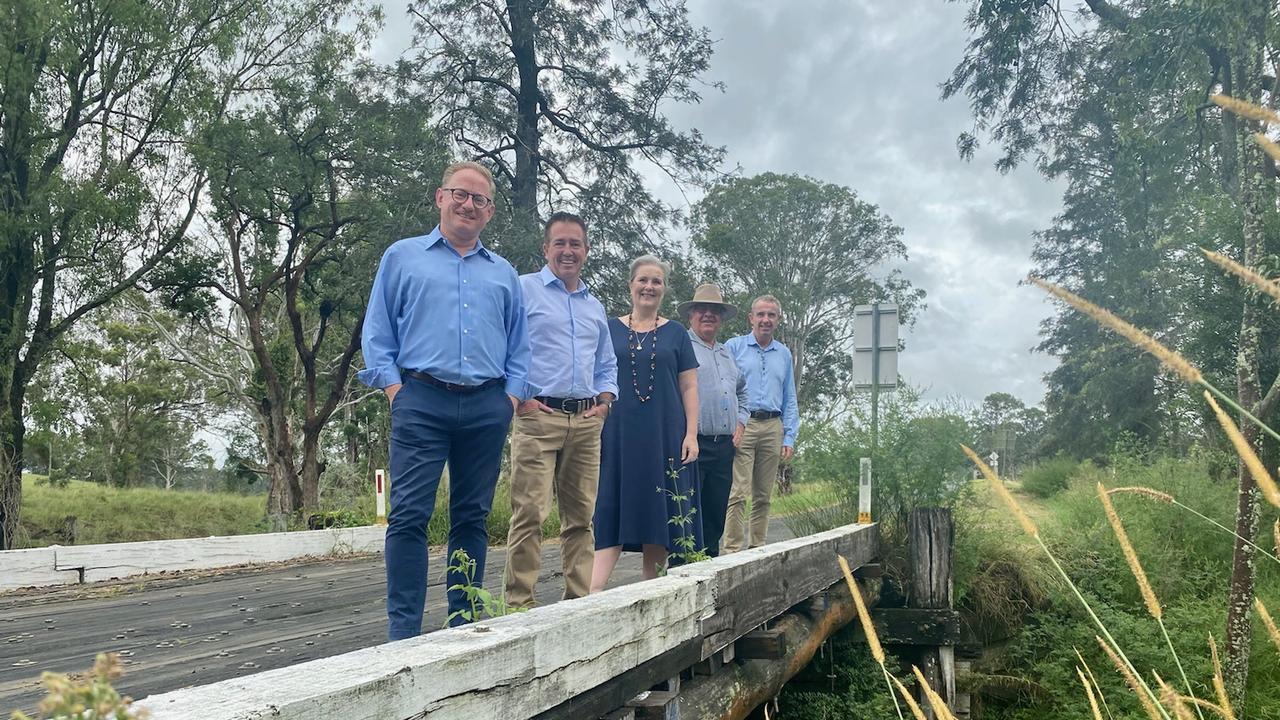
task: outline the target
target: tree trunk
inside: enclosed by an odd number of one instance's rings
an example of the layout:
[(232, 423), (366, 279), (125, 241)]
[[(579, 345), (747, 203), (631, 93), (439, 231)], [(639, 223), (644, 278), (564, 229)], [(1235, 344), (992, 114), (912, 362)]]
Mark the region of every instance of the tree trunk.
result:
[[(1226, 632), (1224, 677), (1234, 705), (1242, 708), (1250, 661), (1251, 615), (1256, 579), (1256, 558), (1254, 547), (1245, 540), (1256, 537), (1258, 521), (1258, 492), (1253, 478), (1241, 460), (1238, 466), (1239, 491)], [(1237, 391), (1239, 404), (1255, 414), (1260, 410), (1260, 338), (1262, 317), (1266, 309), (1259, 307), (1257, 291), (1246, 290), (1239, 334), (1237, 364)], [(1246, 137), (1243, 156), (1249, 161), (1243, 166), (1249, 170), (1244, 177), (1241, 196), (1244, 212), (1244, 265), (1256, 268), (1264, 255), (1264, 231), (1261, 207), (1264, 194), (1260, 152), (1249, 149), (1253, 142)], [(1241, 417), (1239, 421), (1242, 433), (1251, 446), (1257, 448), (1260, 431), (1253, 422)]]
[(320, 501), (319, 497), (320, 491), (319, 486), (320, 478), (324, 471), (325, 466), (320, 453), (320, 436), (324, 423), (316, 423), (314, 428), (310, 427), (304, 428), (302, 467), (301, 472), (301, 497), (302, 509), (306, 511), (313, 511), (319, 508)]
[[(24, 431), (21, 414), (12, 412), (12, 407), (6, 407), (0, 417), (0, 549), (5, 550), (15, 549), (17, 544), (22, 492), (22, 450)], [(21, 408), (21, 401), (17, 401), (17, 407)]]
[(535, 40), (536, 25), (531, 0), (508, 0), (507, 7), (511, 28), (512, 50), (518, 72), (519, 86), (516, 101), (517, 121), (515, 137), (516, 171), (512, 183), (512, 200), (514, 209), (532, 217), (537, 217), (537, 189), (540, 170), (539, 92)]

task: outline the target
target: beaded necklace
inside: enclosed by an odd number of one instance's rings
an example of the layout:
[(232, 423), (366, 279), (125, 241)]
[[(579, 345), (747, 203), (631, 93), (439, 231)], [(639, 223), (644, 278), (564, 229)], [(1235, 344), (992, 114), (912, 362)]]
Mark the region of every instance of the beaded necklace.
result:
[[(643, 403), (652, 398), (654, 387), (654, 379), (656, 375), (656, 346), (657, 342), (656, 331), (658, 324), (658, 317), (654, 317), (654, 324), (650, 331), (642, 333), (636, 333), (633, 323), (633, 317), (628, 314), (628, 343), (634, 390), (639, 402)], [(649, 386), (646, 394), (642, 394), (639, 389), (638, 374), (636, 363), (636, 351), (643, 351), (643, 343), (652, 331)]]

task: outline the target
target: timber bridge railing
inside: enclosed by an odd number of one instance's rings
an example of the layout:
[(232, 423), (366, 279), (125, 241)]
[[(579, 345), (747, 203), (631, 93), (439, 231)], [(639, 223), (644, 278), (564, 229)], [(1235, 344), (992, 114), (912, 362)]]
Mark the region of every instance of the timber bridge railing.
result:
[[(523, 720), (618, 718), (741, 718), (776, 695), (780, 686), (808, 662), (824, 639), (854, 618), (855, 609), (843, 581), (837, 554), (873, 575), (879, 551), (879, 525), (856, 524), (674, 569), (661, 578), (466, 626), (216, 683), (152, 696), (139, 702), (155, 720), (243, 720), (262, 718), (437, 718)], [(749, 656), (767, 662), (740, 662)]]

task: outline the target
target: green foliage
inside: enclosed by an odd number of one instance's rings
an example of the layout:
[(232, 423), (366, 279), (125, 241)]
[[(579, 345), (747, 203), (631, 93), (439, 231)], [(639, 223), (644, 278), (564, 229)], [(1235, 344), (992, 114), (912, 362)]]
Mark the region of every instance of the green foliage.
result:
[(24, 477), (24, 499), (19, 546), (36, 547), (52, 544), (70, 544), (66, 532), (68, 518), (75, 517), (76, 544), (88, 544), (247, 534), (263, 531), (264, 501), (263, 496), (141, 488), (121, 489), (95, 483), (72, 480), (62, 487), (41, 484), (41, 475)]
[(1038, 463), (1023, 473), (1021, 480), (1021, 490), (1037, 497), (1045, 498), (1067, 489), (1070, 478), (1081, 465), (1074, 460), (1063, 456), (1058, 456)]
[[(849, 718), (889, 718), (897, 716), (880, 668), (872, 658), (865, 643), (854, 631), (855, 623), (831, 637), (810, 663), (785, 686), (779, 697), (779, 717), (797, 720), (845, 720)], [(906, 677), (893, 655), (886, 658), (887, 669), (900, 679)]]
[(459, 548), (451, 554), (448, 572), (452, 574), (461, 574), (464, 578), (462, 582), (449, 585), (448, 591), (459, 590), (463, 592), (467, 603), (467, 608), (450, 613), (443, 624), (447, 628), (456, 617), (468, 622), (475, 622), (486, 617), (493, 618), (515, 613), (524, 612), (526, 608), (509, 606), (502, 595), (495, 595), (483, 587), (475, 585), (476, 561), (470, 557), (464, 549)]
[(705, 260), (694, 267), (699, 277), (720, 282), (728, 300), (744, 310), (729, 332), (746, 331), (746, 310), (753, 297), (768, 293), (780, 298), (784, 314), (777, 338), (789, 346), (798, 365), (797, 394), (802, 409), (811, 408), (819, 398), (838, 397), (849, 380), (848, 343), (852, 336), (852, 306), (862, 303), (896, 302), (904, 325), (923, 307), (924, 291), (913, 287), (898, 271), (885, 266), (907, 255), (900, 237), (902, 230), (875, 205), (861, 199), (849, 188), (801, 176), (767, 173), (751, 177), (730, 179), (713, 188), (694, 208), (690, 224), (695, 244)]
[[(1052, 497), (1038, 520), (1047, 543), (1138, 669), (1154, 669), (1168, 680), (1178, 676), (1155, 621), (1148, 616), (1134, 580), (1098, 502), (1093, 486), (1100, 480), (1110, 486), (1146, 486), (1166, 493), (1229, 527), (1234, 515), (1235, 488), (1210, 482), (1205, 460), (1158, 457), (1149, 463), (1129, 462), (1114, 471), (1082, 465), (1067, 490)], [(1199, 697), (1208, 697), (1211, 673), (1206, 638), (1211, 634), (1220, 639), (1225, 620), (1232, 537), (1181, 508), (1146, 497), (1123, 494), (1112, 499), (1165, 611), (1165, 625)], [(1040, 606), (1030, 608), (1027, 625), (997, 654), (977, 668), (980, 672), (1024, 678), (1044, 692), (1010, 699), (997, 692), (986, 698), (985, 709), (996, 720), (1031, 720), (1052, 711), (1054, 717), (1085, 719), (1091, 717), (1074, 671), (1078, 648), (1095, 672), (1116, 717), (1140, 717), (1141, 710), (1095, 642), (1096, 631), (1071, 595), (1056, 586)], [(1254, 718), (1280, 718), (1280, 657), (1259, 631), (1253, 647), (1247, 704), (1247, 716)], [(1259, 557), (1259, 597), (1280, 597), (1280, 565)]]
[[(669, 457), (666, 474), (669, 481), (669, 486), (658, 486), (657, 492), (664, 495), (669, 501), (675, 504), (676, 512), (668, 519), (668, 523), (680, 529), (680, 535), (675, 542), (677, 549), (669, 554), (668, 567), (673, 560), (678, 564), (684, 565), (711, 559), (704, 549), (697, 546), (696, 538), (691, 531), (697, 511), (693, 503), (693, 496), (695, 489), (691, 486), (688, 493), (682, 493), (671, 488), (678, 487), (681, 471), (694, 472), (693, 468), (688, 466), (678, 467), (674, 459)], [(665, 574), (665, 567), (660, 573)]]
[(801, 452), (796, 459), (796, 474), (806, 482), (819, 481), (842, 491), (837, 506), (819, 505), (800, 511), (786, 521), (795, 532), (806, 534), (856, 521), (859, 468), (860, 458), (869, 456), (873, 458), (872, 518), (883, 524), (882, 541), (890, 544), (903, 533), (911, 508), (926, 506), (953, 506), (968, 494), (970, 469), (958, 445), (972, 443), (972, 414), (959, 408), (920, 402), (918, 391), (906, 385), (896, 392), (881, 397), (880, 426), (877, 451), (872, 455), (870, 447), (868, 407), (856, 407), (853, 419), (844, 423), (802, 427)]

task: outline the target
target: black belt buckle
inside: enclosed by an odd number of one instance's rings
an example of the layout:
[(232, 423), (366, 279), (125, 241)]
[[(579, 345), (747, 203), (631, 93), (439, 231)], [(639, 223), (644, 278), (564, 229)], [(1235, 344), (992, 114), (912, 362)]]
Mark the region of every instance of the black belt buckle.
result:
[(589, 409), (596, 405), (596, 398), (592, 397), (586, 398), (560, 398), (541, 396), (536, 399), (551, 408), (565, 413), (571, 415), (579, 413)]

